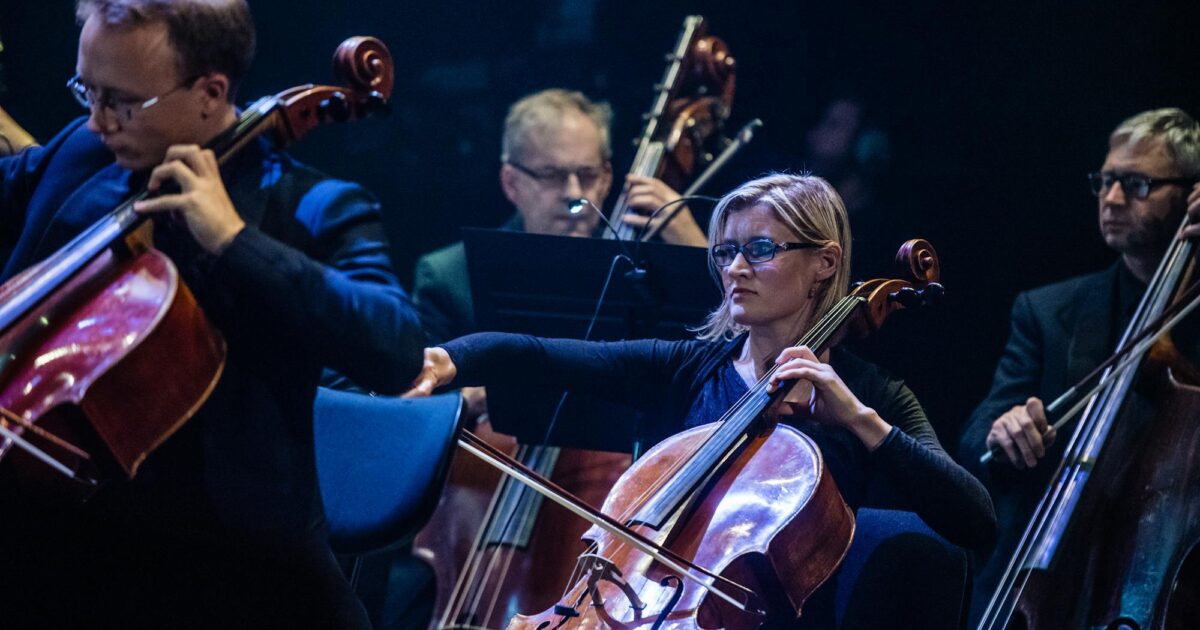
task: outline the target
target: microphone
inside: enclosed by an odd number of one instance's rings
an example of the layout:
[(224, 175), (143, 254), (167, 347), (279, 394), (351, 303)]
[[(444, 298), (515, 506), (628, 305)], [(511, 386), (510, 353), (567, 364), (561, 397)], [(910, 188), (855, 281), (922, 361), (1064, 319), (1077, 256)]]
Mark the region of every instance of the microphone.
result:
[(583, 212), (585, 207), (589, 207), (597, 214), (608, 230), (612, 232), (616, 241), (624, 254), (623, 255), (629, 262), (633, 269), (625, 274), (627, 279), (639, 280), (645, 277), (645, 271), (638, 264), (635, 257), (635, 253), (629, 250), (626, 240), (621, 238), (619, 234), (613, 227), (611, 223), (601, 210), (587, 198), (571, 198), (566, 201), (568, 214), (577, 215)]
[(616, 240), (622, 240), (619, 234), (601, 210), (587, 198), (571, 198), (566, 200), (566, 205), (568, 213), (573, 216), (577, 216), (585, 211), (585, 207), (590, 207), (597, 215), (604, 224), (608, 230), (612, 232)]

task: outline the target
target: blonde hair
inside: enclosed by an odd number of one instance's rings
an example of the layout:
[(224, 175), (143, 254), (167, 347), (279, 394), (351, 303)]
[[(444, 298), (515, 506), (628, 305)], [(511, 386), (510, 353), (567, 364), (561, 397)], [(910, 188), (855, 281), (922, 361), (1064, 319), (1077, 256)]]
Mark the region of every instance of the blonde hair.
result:
[(1200, 177), (1200, 127), (1194, 119), (1181, 109), (1175, 108), (1161, 108), (1140, 113), (1125, 120), (1111, 134), (1109, 140), (1110, 149), (1151, 139), (1161, 139), (1179, 171), (1181, 177)]
[(611, 108), (606, 102), (595, 103), (580, 92), (551, 88), (523, 97), (511, 106), (506, 117), (502, 139), (501, 161), (522, 160), (529, 149), (532, 133), (561, 124), (564, 115), (570, 112), (578, 112), (589, 118), (596, 126), (599, 132), (601, 157), (606, 161), (611, 158), (611, 150), (609, 129), (612, 116)]
[(722, 302), (696, 331), (700, 340), (732, 339), (747, 329), (733, 321), (729, 295), (725, 294), (719, 268), (712, 259), (712, 247), (720, 243), (730, 215), (753, 206), (763, 206), (770, 209), (778, 220), (793, 233), (799, 242), (840, 245), (841, 255), (837, 272), (817, 288), (812, 318), (819, 318), (847, 293), (850, 270), (851, 234), (846, 208), (839, 194), (826, 180), (812, 175), (771, 174), (748, 182), (723, 197), (714, 210), (709, 227), (709, 269), (722, 291)]

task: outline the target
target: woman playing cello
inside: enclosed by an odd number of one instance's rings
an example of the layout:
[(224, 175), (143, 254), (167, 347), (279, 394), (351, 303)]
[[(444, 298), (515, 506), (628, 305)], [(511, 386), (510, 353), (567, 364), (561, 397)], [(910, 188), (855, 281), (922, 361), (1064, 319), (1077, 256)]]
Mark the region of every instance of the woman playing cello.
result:
[[(474, 334), (426, 350), (423, 370), (411, 393), (423, 394), (448, 385), (520, 386), (545, 384), (609, 398), (649, 411), (657, 422), (646, 430), (649, 444), (722, 416), (772, 365), (781, 365), (772, 382), (803, 381), (812, 385), (807, 404), (785, 403), (778, 408), (782, 421), (803, 431), (818, 445), (845, 500), (852, 508), (881, 499), (890, 507), (912, 510), (949, 541), (972, 549), (989, 543), (996, 527), (990, 501), (982, 486), (944, 453), (916, 398), (902, 383), (838, 347), (818, 358), (808, 348), (791, 346), (810, 326), (846, 293), (851, 234), (842, 200), (826, 181), (813, 176), (772, 175), (746, 183), (723, 198), (715, 210), (709, 230), (710, 260), (725, 296), (693, 341), (644, 340), (602, 343), (491, 333)], [(814, 605), (805, 607), (804, 624), (827, 625), (832, 613)]]

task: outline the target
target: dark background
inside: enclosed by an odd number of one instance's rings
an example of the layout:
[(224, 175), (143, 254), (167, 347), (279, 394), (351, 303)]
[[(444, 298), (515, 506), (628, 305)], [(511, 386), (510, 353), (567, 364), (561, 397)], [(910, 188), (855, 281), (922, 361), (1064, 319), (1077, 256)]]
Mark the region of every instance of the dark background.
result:
[[(730, 123), (733, 128), (756, 116), (767, 124), (753, 145), (707, 193), (714, 194), (768, 166), (803, 168), (790, 157), (830, 97), (850, 88), (868, 102), (871, 123), (889, 133), (893, 155), (879, 205), (901, 230), (894, 241), (921, 234), (940, 249), (948, 295), (941, 308), (902, 319), (867, 349), (909, 380), (949, 444), (972, 406), (984, 396), (1007, 331), (1008, 310), (1016, 291), (1103, 267), (1113, 259), (1098, 237), (1095, 210), (1084, 176), (1103, 161), (1107, 135), (1123, 118), (1145, 109), (1176, 105), (1198, 115), (1200, 1), (1088, 2), (1077, 0), (961, 3), (937, 2), (620, 2), (612, 0), (517, 0), (493, 3), (447, 0), (443, 2), (252, 0), (260, 35), (258, 60), (240, 95), (245, 102), (299, 83), (331, 81), (328, 59), (339, 41), (351, 34), (373, 33), (389, 44), (398, 66), (391, 118), (320, 130), (294, 149), (301, 158), (334, 175), (363, 182), (383, 200), (400, 276), (408, 283), (416, 255), (455, 240), (460, 226), (495, 226), (511, 213), (497, 186), (500, 126), (508, 104), (525, 94), (551, 85), (578, 89), (614, 105), (614, 169), (626, 170), (652, 90), (686, 13), (702, 13), (738, 60), (738, 90)], [(69, 0), (0, 0), (1, 104), (43, 141), (81, 111), (62, 86), (73, 70), (77, 33)]]

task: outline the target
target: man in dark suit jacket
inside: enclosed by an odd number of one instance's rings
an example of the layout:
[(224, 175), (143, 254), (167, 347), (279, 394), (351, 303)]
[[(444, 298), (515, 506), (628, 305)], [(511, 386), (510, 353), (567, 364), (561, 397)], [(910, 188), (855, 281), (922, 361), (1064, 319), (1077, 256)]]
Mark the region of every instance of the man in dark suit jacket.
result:
[[(1185, 214), (1187, 194), (1200, 175), (1200, 126), (1184, 112), (1174, 108), (1143, 112), (1123, 122), (1109, 137), (1109, 151), (1100, 172), (1091, 175), (1092, 188), (1098, 198), (1100, 231), (1107, 245), (1120, 254), (1120, 260), (1106, 270), (1022, 293), (1013, 305), (1010, 337), (999, 362), (989, 396), (977, 407), (966, 426), (960, 444), (960, 458), (992, 491), (999, 523), (999, 539), (991, 558), (981, 569), (975, 591), (974, 616), (981, 614), (1060, 458), (1067, 440), (1058, 440), (1045, 415), (1043, 400), (1055, 398), (1110, 356)], [(981, 465), (978, 459), (990, 449), (999, 452), (989, 465)], [(1074, 430), (1074, 422), (1063, 429)]]
[[(237, 121), (233, 94), (254, 53), (254, 29), (245, 0), (83, 0), (77, 9), (82, 26), (76, 77), (68, 84), (90, 113), (46, 144), (0, 161), (0, 252), (5, 280), (50, 254), (144, 186), (163, 194), (137, 203), (135, 210), (155, 216), (155, 243), (171, 260), (229, 346), (224, 370), (208, 398), (185, 425), (149, 456), (133, 481), (110, 483), (78, 510), (38, 499), (0, 478), (0, 528), (7, 543), (0, 551), (0, 611), (14, 627), (370, 627), (327, 546), (313, 454), (312, 408), (321, 369), (328, 366), (378, 391), (400, 392), (419, 370), (422, 340), (414, 312), (391, 270), (377, 202), (359, 186), (326, 178), (258, 140), (223, 165), (200, 147)], [(148, 389), (170, 384), (170, 367), (163, 365), (162, 383), (145, 383)], [(136, 421), (136, 392), (129, 392), (131, 421)]]

